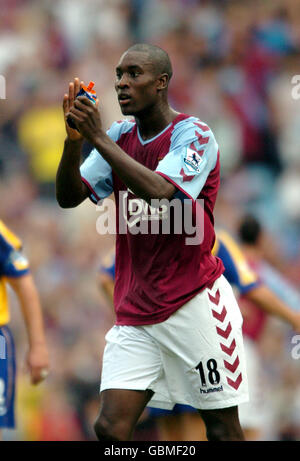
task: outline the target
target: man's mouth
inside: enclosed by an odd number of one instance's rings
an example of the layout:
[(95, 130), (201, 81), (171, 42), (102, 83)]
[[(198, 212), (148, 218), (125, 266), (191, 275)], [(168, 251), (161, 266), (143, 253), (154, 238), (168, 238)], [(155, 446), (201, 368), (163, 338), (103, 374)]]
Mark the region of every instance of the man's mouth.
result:
[(125, 105), (129, 103), (131, 99), (131, 97), (127, 94), (121, 94), (118, 96), (119, 104), (121, 105)]

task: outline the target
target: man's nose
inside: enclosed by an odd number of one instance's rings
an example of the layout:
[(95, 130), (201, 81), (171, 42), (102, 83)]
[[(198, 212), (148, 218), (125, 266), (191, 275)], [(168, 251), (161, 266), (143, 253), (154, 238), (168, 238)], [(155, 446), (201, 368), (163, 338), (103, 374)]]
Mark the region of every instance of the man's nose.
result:
[(123, 74), (122, 77), (120, 77), (116, 83), (116, 85), (118, 88), (122, 88), (127, 87), (129, 86), (128, 81), (128, 80), (125, 74)]

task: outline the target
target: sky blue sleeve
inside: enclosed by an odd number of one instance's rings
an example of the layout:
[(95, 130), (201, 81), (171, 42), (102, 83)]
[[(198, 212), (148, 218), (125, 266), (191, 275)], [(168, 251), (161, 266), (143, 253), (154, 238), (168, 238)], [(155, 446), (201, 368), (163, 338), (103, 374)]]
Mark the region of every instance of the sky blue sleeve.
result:
[(87, 186), (90, 192), (90, 197), (93, 202), (97, 203), (98, 201), (107, 197), (113, 192), (113, 187), (112, 170), (109, 164), (102, 157), (96, 149), (93, 149), (92, 151), (82, 165), (81, 164), (80, 171), (82, 180)]
[[(82, 180), (87, 186), (90, 191), (90, 199), (97, 204), (98, 201), (107, 197), (113, 192), (113, 185), (112, 170), (109, 164), (96, 149), (93, 149), (87, 158), (80, 167), (80, 171)], [(107, 132), (108, 136), (115, 142), (120, 138), (121, 134), (125, 133), (131, 130), (134, 124), (125, 120), (120, 122), (114, 122)]]
[(209, 127), (193, 117), (178, 123), (175, 128), (171, 138), (170, 152), (159, 162), (156, 172), (164, 177), (172, 183), (188, 198), (197, 199), (211, 171), (215, 168), (218, 157), (218, 145), (212, 132)]

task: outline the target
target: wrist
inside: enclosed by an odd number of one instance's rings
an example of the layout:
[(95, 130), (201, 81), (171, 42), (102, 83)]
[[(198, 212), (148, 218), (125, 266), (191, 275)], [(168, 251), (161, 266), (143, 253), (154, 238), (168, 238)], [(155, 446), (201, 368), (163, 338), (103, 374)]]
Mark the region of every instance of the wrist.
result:
[(83, 138), (77, 139), (73, 139), (69, 136), (68, 135), (65, 139), (65, 146), (66, 144), (68, 145), (81, 146), (83, 143)]
[(100, 152), (104, 154), (106, 153), (106, 151), (109, 147), (110, 146), (114, 144), (114, 143), (104, 130), (102, 130), (98, 132), (97, 136), (96, 136), (93, 144), (96, 149)]
[(36, 341), (30, 341), (29, 344), (30, 349), (45, 348), (47, 348), (46, 340), (41, 340), (43, 339)]

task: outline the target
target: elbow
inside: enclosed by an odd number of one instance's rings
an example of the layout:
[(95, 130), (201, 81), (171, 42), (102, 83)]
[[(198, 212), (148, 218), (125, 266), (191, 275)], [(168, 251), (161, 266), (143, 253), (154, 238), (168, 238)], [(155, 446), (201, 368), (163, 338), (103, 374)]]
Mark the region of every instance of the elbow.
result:
[(146, 196), (142, 197), (150, 206), (154, 208), (158, 208), (166, 201), (170, 201), (173, 197), (174, 193), (172, 191), (171, 195), (169, 191), (161, 190), (156, 190), (152, 192), (154, 193), (150, 193)]
[(160, 184), (160, 188), (159, 186), (151, 195), (151, 200), (171, 200), (176, 192), (176, 188), (170, 183), (165, 180), (164, 179), (164, 183)]
[(58, 204), (61, 208), (66, 209), (75, 208), (78, 204), (73, 203), (65, 201), (58, 201), (57, 199)]
[(56, 200), (59, 206), (64, 209), (70, 208), (74, 208), (77, 204), (72, 201), (66, 197), (59, 195), (61, 194), (56, 193)]
[(69, 204), (65, 202), (61, 201), (57, 201), (59, 206), (64, 209), (72, 208), (73, 207)]

